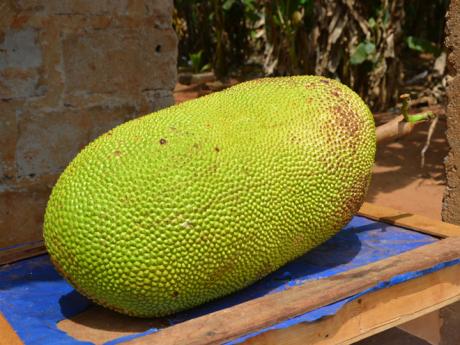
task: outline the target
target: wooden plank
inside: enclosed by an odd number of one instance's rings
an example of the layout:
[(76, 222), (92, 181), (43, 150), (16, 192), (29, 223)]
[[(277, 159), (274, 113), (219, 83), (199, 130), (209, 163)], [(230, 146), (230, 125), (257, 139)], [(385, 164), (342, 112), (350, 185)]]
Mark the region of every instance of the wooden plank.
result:
[(124, 343), (134, 345), (159, 344), (165, 345), (172, 344), (202, 345), (209, 344), (219, 344), (238, 337), (270, 326), (285, 320), (353, 295), (402, 273), (427, 269), (441, 262), (445, 262), (460, 258), (460, 237), (452, 237), (359, 268), (323, 279), (312, 281), (279, 293), (269, 295), (200, 317), (182, 323), (162, 330), (156, 333), (132, 340)]
[(244, 345), (273, 345), (277, 344), (290, 345), (302, 345), (306, 344), (319, 345), (351, 344), (388, 329), (427, 314), (433, 311), (460, 300), (460, 265), (456, 265), (413, 280), (365, 295), (358, 299), (353, 301), (346, 305), (336, 314), (332, 317), (323, 319), (314, 323), (303, 323), (284, 329), (270, 331), (257, 336), (246, 341)]
[(8, 322), (0, 312), (0, 345), (23, 345), (23, 343)]
[(360, 215), (371, 219), (414, 230), (438, 237), (443, 238), (454, 236), (460, 236), (460, 226), (435, 220), (424, 216), (416, 215), (410, 213), (376, 205), (369, 203), (364, 203), (358, 213)]
[(412, 123), (404, 121), (404, 117), (405, 116), (401, 115), (383, 124), (376, 127), (376, 136), (377, 144), (380, 145), (384, 143), (396, 140), (412, 133), (417, 124), (423, 123), (424, 122)]
[(43, 241), (36, 242), (11, 249), (2, 251), (0, 251), (0, 265), (8, 264), (24, 259), (39, 255), (45, 253), (46, 251)]

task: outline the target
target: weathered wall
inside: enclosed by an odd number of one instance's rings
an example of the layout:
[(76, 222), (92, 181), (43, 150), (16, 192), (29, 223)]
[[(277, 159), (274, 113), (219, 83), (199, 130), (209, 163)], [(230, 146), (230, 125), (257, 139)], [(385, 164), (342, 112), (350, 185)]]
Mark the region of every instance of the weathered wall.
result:
[(44, 209), (51, 188), (60, 172), (84, 145), (103, 132), (126, 120), (173, 103), (172, 93), (176, 76), (176, 37), (171, 25), (173, 0), (1, 0), (0, 5), (0, 248), (12, 245), (41, 239), (41, 231)]
[(449, 101), (447, 109), (447, 137), (450, 148), (449, 154), (446, 160), (447, 184), (446, 190), (444, 196), (442, 217), (444, 221), (457, 224), (460, 224), (460, 131), (460, 0), (451, 0), (447, 23), (447, 35), (446, 44), (450, 52), (448, 59), (448, 63), (452, 79), (449, 84), (448, 89), (448, 97)]
[[(450, 69), (450, 73), (453, 77), (449, 84), (448, 91), (447, 126), (448, 126), (447, 135), (450, 151), (446, 161), (447, 181), (447, 185), (444, 197), (442, 217), (444, 221), (452, 223), (460, 224), (460, 119), (460, 0), (451, 0), (448, 16), (447, 27), (447, 35), (446, 44), (450, 51), (448, 59)], [(460, 334), (459, 330), (460, 320), (460, 301), (439, 311), (442, 325), (440, 330), (441, 336), (440, 345), (455, 345), (460, 344)]]

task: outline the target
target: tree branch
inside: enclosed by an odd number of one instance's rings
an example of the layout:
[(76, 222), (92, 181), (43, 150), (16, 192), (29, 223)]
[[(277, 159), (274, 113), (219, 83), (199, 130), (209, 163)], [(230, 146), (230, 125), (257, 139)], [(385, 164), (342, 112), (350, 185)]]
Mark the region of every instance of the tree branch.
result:
[(376, 130), (377, 141), (379, 144), (395, 140), (405, 136), (411, 133), (417, 124), (423, 123), (430, 120), (437, 118), (433, 112), (429, 111), (428, 112), (418, 113), (420, 114), (409, 115), (407, 122), (404, 115), (401, 115), (395, 118), (384, 124), (377, 127)]
[(411, 133), (417, 124), (436, 119), (437, 123), (437, 116), (431, 111), (423, 112), (416, 114), (409, 114), (410, 100), (410, 94), (402, 94), (400, 98), (402, 102), (401, 115), (390, 121), (376, 128), (377, 143), (379, 143), (391, 141), (402, 137)]

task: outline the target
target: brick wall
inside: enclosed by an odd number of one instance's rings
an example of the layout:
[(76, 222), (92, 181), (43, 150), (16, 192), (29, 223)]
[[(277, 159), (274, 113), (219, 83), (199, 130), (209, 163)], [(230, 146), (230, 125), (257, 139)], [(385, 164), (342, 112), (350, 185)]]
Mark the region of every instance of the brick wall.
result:
[(171, 25), (173, 0), (1, 0), (0, 5), (0, 248), (30, 241), (40, 240), (44, 209), (52, 186), (63, 169), (85, 144), (107, 130), (129, 119), (169, 105), (173, 103), (172, 92), (176, 77), (177, 40)]

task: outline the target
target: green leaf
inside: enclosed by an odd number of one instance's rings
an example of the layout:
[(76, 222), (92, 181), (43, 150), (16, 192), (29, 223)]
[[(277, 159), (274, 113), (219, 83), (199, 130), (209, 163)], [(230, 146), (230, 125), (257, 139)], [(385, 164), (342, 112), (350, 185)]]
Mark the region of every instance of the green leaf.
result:
[(200, 71), (203, 72), (207, 71), (211, 69), (211, 64), (207, 63), (209, 64), (204, 65), (201, 69)]
[(242, 0), (242, 2), (246, 12), (254, 12), (256, 10), (255, 5), (255, 1), (253, 0)]
[(202, 55), (203, 51), (201, 50), (195, 53), (190, 53), (189, 56), (193, 72), (195, 73), (199, 72), (203, 63)]
[(372, 17), (368, 20), (368, 24), (371, 29), (374, 29), (376, 26), (376, 22), (374, 18)]
[(431, 53), (435, 55), (435, 56), (439, 56), (441, 52), (441, 49), (440, 49), (433, 43), (427, 40), (421, 38), (417, 38), (412, 36), (408, 36), (406, 39), (407, 46), (411, 49), (419, 52), (426, 53)]
[(281, 22), (279, 18), (277, 17), (279, 16), (274, 16), (272, 17), (273, 23), (277, 26), (281, 26)]
[(228, 10), (232, 7), (236, 0), (226, 0), (223, 4), (222, 8), (224, 8), (222, 9), (226, 11)]
[(350, 63), (353, 65), (358, 65), (369, 59), (369, 58), (375, 51), (375, 44), (371, 42), (367, 41), (362, 41), (356, 48), (351, 55), (350, 59)]
[(371, 42), (365, 42), (364, 46), (365, 48), (366, 53), (369, 55), (373, 54), (375, 52), (376, 48), (375, 44)]

